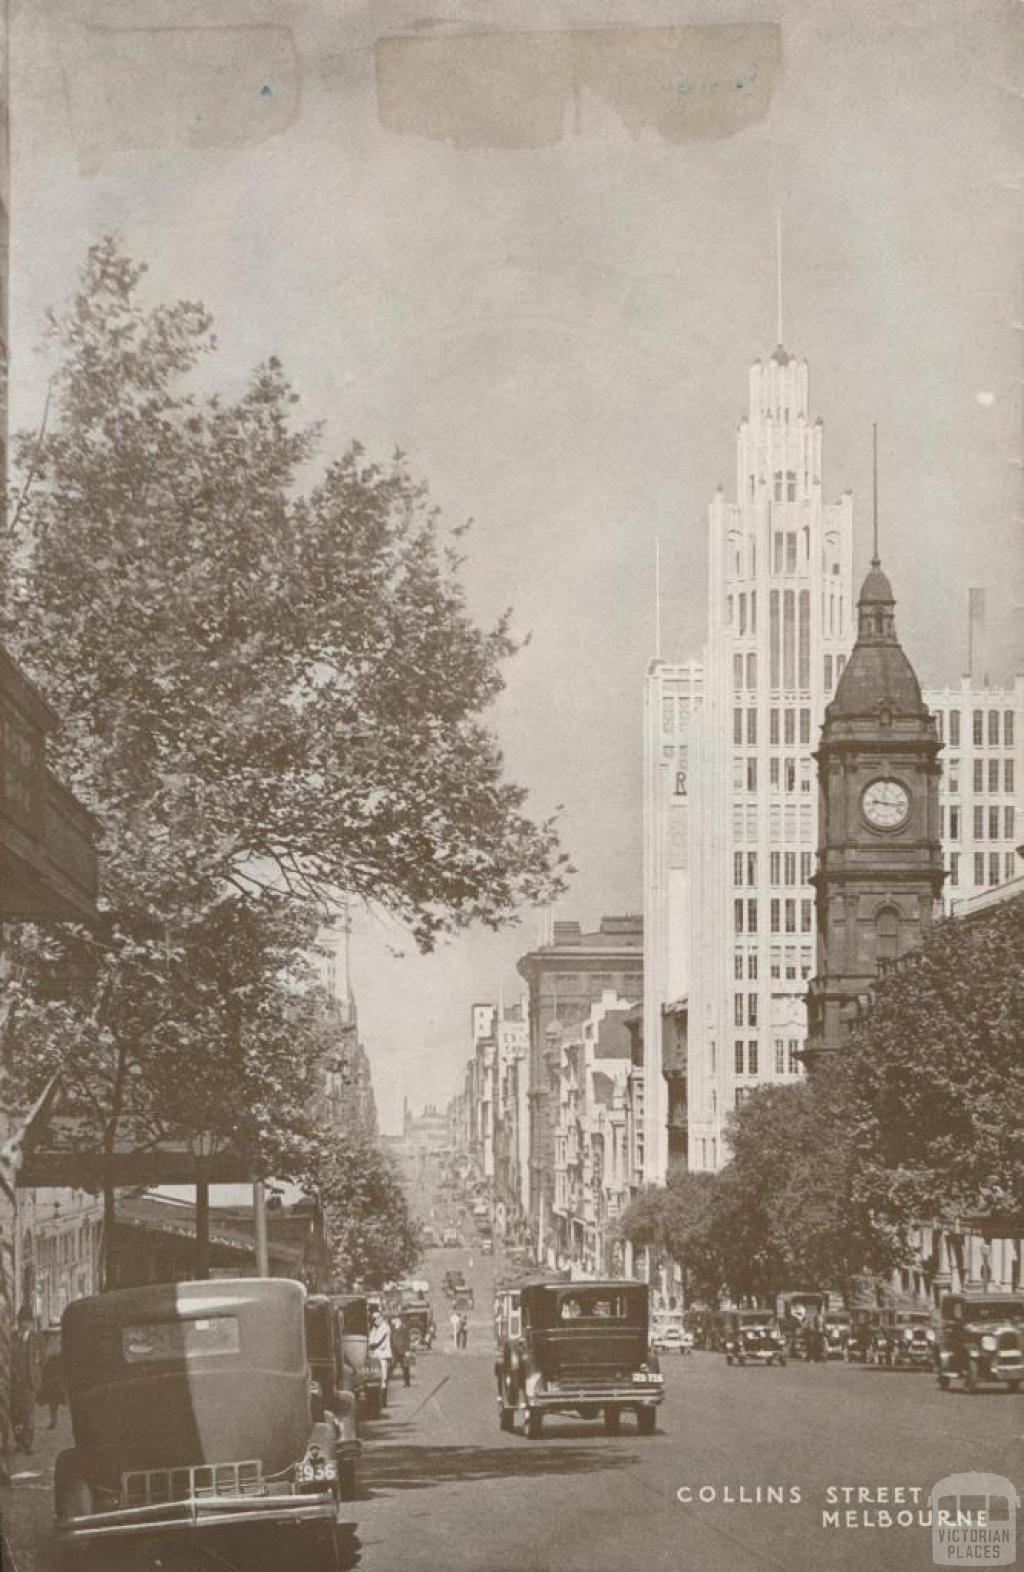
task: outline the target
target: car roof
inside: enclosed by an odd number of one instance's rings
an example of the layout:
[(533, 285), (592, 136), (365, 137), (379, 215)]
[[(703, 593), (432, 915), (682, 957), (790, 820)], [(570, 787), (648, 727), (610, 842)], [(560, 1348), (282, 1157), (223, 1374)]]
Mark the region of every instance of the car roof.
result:
[(307, 1299), (304, 1284), (288, 1279), (251, 1278), (165, 1283), (115, 1290), (70, 1302), (65, 1314), (72, 1323), (95, 1326), (107, 1325), (121, 1326), (152, 1318), (190, 1318), (203, 1313), (226, 1313), (254, 1304), (285, 1306), (288, 1302), (301, 1304)]

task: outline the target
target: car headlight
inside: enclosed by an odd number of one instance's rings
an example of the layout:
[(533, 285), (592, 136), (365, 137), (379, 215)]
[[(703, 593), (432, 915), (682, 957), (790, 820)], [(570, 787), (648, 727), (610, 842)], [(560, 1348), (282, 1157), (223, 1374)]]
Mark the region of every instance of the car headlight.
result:
[(936, 1339), (935, 1330), (928, 1328), (925, 1334), (927, 1342), (934, 1343)]
[(996, 1338), (990, 1334), (984, 1334), (980, 1340), (981, 1349), (987, 1352), (994, 1352), (998, 1346)]

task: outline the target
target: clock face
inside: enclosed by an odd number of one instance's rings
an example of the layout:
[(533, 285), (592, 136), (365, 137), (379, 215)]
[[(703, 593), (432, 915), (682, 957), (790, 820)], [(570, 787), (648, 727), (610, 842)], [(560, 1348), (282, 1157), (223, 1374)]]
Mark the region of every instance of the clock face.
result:
[(909, 813), (910, 802), (907, 790), (901, 783), (893, 779), (879, 779), (869, 784), (863, 792), (862, 803), (864, 815), (869, 824), (880, 829), (894, 829), (905, 821)]

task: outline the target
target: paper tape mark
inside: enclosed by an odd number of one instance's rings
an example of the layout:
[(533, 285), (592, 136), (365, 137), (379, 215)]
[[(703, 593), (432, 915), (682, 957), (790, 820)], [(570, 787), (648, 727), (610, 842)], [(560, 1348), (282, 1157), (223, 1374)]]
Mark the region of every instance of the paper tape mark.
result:
[(634, 137), (650, 130), (672, 144), (729, 137), (765, 117), (782, 72), (782, 35), (779, 23), (665, 27), (617, 27), (539, 32), (498, 32), (381, 38), (376, 47), (378, 115), (384, 129), (402, 135), (414, 135), (462, 148), (494, 147), (521, 149), (548, 147), (563, 140), (571, 113), (574, 133), (586, 132), (593, 117), (587, 95), (613, 112)]

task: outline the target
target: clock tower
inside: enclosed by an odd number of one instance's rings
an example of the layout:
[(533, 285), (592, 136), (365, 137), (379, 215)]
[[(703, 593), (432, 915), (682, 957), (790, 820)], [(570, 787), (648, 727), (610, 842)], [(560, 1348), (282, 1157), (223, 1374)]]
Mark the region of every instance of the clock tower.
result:
[(857, 640), (831, 703), (827, 706), (818, 749), (819, 813), (818, 869), (814, 879), (817, 913), (817, 972), (808, 991), (808, 1038), (803, 1057), (811, 1070), (823, 1055), (841, 1050), (861, 997), (868, 993), (882, 965), (916, 946), (933, 920), (943, 881), (938, 819), (939, 743), (934, 719), (924, 705), (917, 677), (896, 636), (893, 591), (876, 554), (859, 595)]

